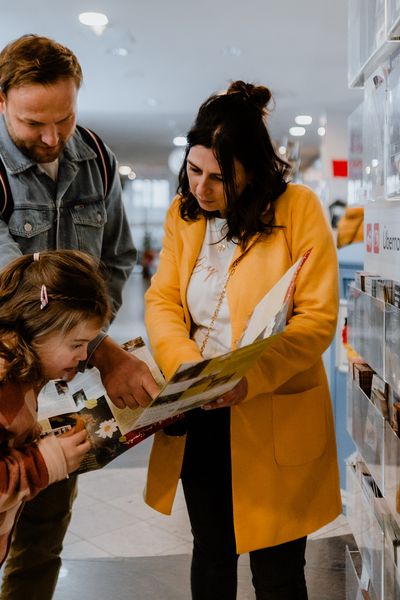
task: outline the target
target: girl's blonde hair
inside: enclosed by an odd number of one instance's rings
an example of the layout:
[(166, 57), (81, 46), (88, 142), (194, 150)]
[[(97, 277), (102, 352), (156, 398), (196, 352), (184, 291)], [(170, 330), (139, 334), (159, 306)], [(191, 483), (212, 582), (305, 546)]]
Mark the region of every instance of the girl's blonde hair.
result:
[[(38, 382), (42, 380), (42, 369), (33, 345), (43, 336), (57, 332), (65, 335), (84, 320), (96, 320), (100, 328), (110, 319), (111, 311), (107, 287), (98, 265), (88, 254), (75, 250), (61, 250), (59, 251), (46, 251), (32, 255), (24, 255), (9, 263), (0, 273), (0, 356), (5, 362), (5, 368), (0, 377), (21, 381)], [(43, 305), (43, 294), (47, 295), (47, 304)]]

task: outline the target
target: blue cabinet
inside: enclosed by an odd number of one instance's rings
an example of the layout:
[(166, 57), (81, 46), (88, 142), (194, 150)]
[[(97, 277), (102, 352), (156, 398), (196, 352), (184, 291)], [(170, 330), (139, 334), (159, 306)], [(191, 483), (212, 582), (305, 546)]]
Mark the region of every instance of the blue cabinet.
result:
[(354, 443), (347, 431), (346, 424), (346, 390), (347, 380), (346, 373), (340, 363), (340, 349), (337, 345), (342, 343), (341, 338), (341, 332), (344, 322), (344, 317), (346, 310), (346, 304), (348, 285), (354, 280), (356, 271), (363, 270), (363, 263), (364, 245), (361, 243), (347, 246), (338, 250), (341, 307), (339, 313), (337, 333), (329, 349), (329, 382), (333, 405), (340, 472), (340, 478), (341, 488), (345, 490), (346, 484), (346, 473), (345, 460), (355, 449)]

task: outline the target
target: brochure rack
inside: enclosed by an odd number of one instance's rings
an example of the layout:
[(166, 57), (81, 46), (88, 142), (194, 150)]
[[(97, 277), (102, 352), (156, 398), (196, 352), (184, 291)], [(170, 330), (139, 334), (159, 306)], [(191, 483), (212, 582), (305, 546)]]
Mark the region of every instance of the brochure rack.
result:
[(349, 0), (348, 19), (348, 79), (349, 87), (363, 87), (365, 82), (382, 62), (392, 54), (399, 40), (400, 26), (398, 0), (353, 0)]
[[(349, 587), (346, 592), (346, 598), (354, 600), (359, 597), (381, 600), (390, 600), (400, 598), (400, 439), (393, 429), (390, 415), (385, 416), (349, 373), (347, 391), (347, 428), (357, 448), (357, 459), (348, 461), (346, 482), (347, 498), (347, 516), (354, 536), (359, 548), (362, 567), (357, 574), (352, 566), (351, 556), (347, 557), (347, 569), (349, 573)], [(351, 286), (349, 290), (348, 309), (348, 329), (349, 343), (381, 378), (389, 384), (392, 394), (399, 390), (400, 376), (400, 367), (397, 360), (392, 359), (400, 353), (400, 335), (393, 335), (393, 327), (399, 333), (400, 309)], [(389, 405), (394, 403), (393, 397), (389, 397)], [(362, 588), (364, 596), (356, 596)]]
[[(364, 368), (351, 363), (347, 384), (347, 405), (346, 424), (357, 450), (348, 460), (346, 470), (347, 515), (359, 549), (359, 554), (348, 551), (346, 555), (346, 600), (400, 600), (400, 314), (399, 287), (392, 285), (390, 293), (376, 294), (373, 288), (364, 288), (356, 277), (358, 288), (350, 285), (348, 300), (348, 343), (368, 366)], [(364, 270), (400, 284), (398, 252), (391, 251), (399, 238), (400, 201), (400, 0), (349, 0), (348, 25), (348, 81), (350, 87), (364, 87), (363, 103), (349, 117), (349, 181), (348, 186), (349, 204), (365, 206)], [(385, 394), (369, 389), (368, 368), (374, 386), (382, 384)], [(391, 248), (384, 241), (387, 235)], [(371, 368), (376, 375), (372, 379)]]
[(366, 201), (366, 192), (364, 187), (363, 174), (364, 170), (363, 157), (363, 117), (364, 107), (362, 102), (348, 117), (348, 137), (349, 141), (348, 158), (348, 196), (347, 200), (349, 205), (364, 205)]

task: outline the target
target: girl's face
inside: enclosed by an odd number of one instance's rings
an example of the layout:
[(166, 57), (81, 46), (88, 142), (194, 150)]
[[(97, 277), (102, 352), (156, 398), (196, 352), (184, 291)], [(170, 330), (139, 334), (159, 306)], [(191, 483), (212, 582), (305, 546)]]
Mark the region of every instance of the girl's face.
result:
[[(226, 208), (226, 199), (221, 171), (217, 160), (212, 149), (200, 145), (196, 145), (191, 148), (188, 153), (186, 167), (189, 183), (190, 190), (197, 200), (201, 208), (206, 211), (219, 211), (222, 218), (225, 214)], [(240, 196), (249, 182), (249, 178), (243, 166), (239, 161), (235, 160), (235, 179), (237, 195)]]
[(44, 376), (48, 379), (61, 379), (68, 381), (72, 379), (77, 371), (78, 363), (87, 358), (87, 351), (88, 343), (96, 337), (100, 331), (99, 323), (97, 319), (91, 319), (82, 322), (72, 329), (69, 333), (65, 335), (59, 332), (51, 333), (40, 338), (34, 345), (35, 350), (39, 356)]

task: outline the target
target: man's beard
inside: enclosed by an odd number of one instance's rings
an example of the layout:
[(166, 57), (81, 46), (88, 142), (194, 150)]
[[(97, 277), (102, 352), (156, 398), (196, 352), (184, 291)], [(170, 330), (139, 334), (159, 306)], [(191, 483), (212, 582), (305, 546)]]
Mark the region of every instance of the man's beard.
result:
[(14, 143), (23, 154), (32, 160), (37, 163), (47, 163), (52, 162), (58, 158), (62, 152), (66, 144), (65, 140), (60, 140), (56, 147), (50, 147), (33, 145), (32, 147), (28, 147), (22, 140), (16, 139), (11, 136)]

